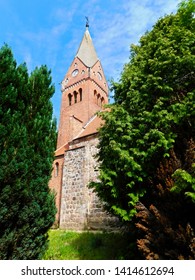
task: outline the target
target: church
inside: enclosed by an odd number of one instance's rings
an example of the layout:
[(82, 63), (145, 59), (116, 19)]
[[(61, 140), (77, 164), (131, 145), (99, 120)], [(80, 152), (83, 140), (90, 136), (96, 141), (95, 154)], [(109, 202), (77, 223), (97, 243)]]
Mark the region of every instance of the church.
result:
[(97, 116), (97, 112), (101, 111), (104, 104), (108, 104), (108, 86), (101, 63), (97, 55), (89, 30), (89, 26), (87, 22), (84, 34), (77, 52), (62, 82), (61, 93), (62, 91), (60, 117), (57, 144), (53, 166), (52, 177), (49, 184), (50, 188), (55, 191), (57, 212), (56, 217), (56, 225), (60, 228), (71, 230), (100, 230), (110, 228), (115, 224), (116, 218), (109, 215), (103, 210), (102, 204), (93, 190), (88, 188), (89, 183), (98, 179), (98, 163), (95, 157), (98, 150), (97, 146), (98, 142), (98, 130), (103, 121)]

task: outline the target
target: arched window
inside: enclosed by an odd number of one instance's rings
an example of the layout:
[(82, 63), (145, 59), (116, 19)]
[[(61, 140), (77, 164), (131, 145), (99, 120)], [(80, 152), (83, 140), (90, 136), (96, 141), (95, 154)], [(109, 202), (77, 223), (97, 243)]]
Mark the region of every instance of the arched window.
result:
[(59, 163), (57, 162), (55, 164), (54, 175), (56, 178), (59, 174)]
[(80, 101), (82, 101), (82, 88), (79, 89)]
[(94, 98), (96, 105), (97, 103), (97, 92), (98, 91), (94, 90)]
[(101, 106), (102, 108), (105, 103), (105, 101), (103, 97), (101, 99)]
[(101, 107), (101, 101), (100, 94), (98, 94), (97, 97), (97, 105)]
[(68, 96), (69, 106), (73, 105), (72, 104), (72, 96), (69, 92)]
[(73, 92), (74, 96), (74, 103), (77, 103), (77, 94), (79, 94), (75, 91)]

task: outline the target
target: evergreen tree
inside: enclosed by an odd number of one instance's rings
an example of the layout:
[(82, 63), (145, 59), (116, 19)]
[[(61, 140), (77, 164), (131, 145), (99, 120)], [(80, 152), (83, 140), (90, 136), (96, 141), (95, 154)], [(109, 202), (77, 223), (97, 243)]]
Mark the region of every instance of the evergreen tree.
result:
[(36, 69), (29, 75), (25, 64), (17, 66), (10, 48), (5, 44), (0, 50), (0, 154), (0, 163), (1, 167), (0, 172), (0, 259), (37, 259), (41, 257), (45, 250), (47, 245), (47, 232), (53, 223), (55, 218), (55, 206), (53, 194), (49, 192), (48, 183), (50, 176), (56, 140), (56, 127), (55, 122), (52, 118), (52, 105), (50, 100), (54, 92), (54, 88), (51, 84), (51, 77), (46, 65)]
[[(144, 216), (146, 212), (142, 209), (158, 209), (161, 213), (162, 220), (166, 229), (166, 218), (170, 223), (170, 227), (173, 231), (179, 228), (179, 224), (186, 232), (190, 227), (190, 242), (186, 241), (189, 236), (186, 235), (185, 246), (188, 246), (187, 253), (182, 251), (181, 255), (185, 258), (193, 258), (193, 251), (190, 244), (195, 242), (193, 238), (195, 224), (193, 213), (195, 209), (194, 198), (195, 194), (193, 165), (194, 161), (195, 109), (195, 18), (194, 14), (195, 8), (195, 0), (189, 0), (181, 3), (176, 14), (168, 15), (158, 20), (151, 31), (142, 36), (138, 45), (131, 46), (131, 57), (129, 62), (125, 65), (119, 83), (113, 83), (113, 88), (115, 95), (115, 104), (111, 105), (109, 110), (101, 114), (106, 123), (100, 130), (99, 141), (100, 182), (92, 184), (99, 196), (105, 203), (106, 209), (116, 215), (124, 221), (133, 221), (137, 212), (136, 224), (142, 237), (138, 240), (146, 240), (150, 246), (144, 250), (139, 246), (142, 253), (147, 259), (146, 252), (156, 251), (156, 258), (174, 258), (179, 257), (180, 249), (176, 255), (169, 253), (175, 246), (173, 242), (167, 252), (159, 252), (152, 244), (151, 240), (155, 240), (156, 236), (154, 231), (149, 243), (146, 232), (153, 227), (154, 223), (149, 223), (150, 215)], [(169, 169), (164, 176), (159, 176), (159, 170), (165, 170), (165, 159), (169, 159)], [(170, 205), (172, 200), (178, 202), (176, 208), (170, 207), (165, 212), (166, 202)], [(169, 245), (175, 237), (169, 235)], [(154, 217), (155, 223), (159, 216), (156, 211)], [(183, 211), (186, 215), (179, 216)], [(171, 177), (171, 184), (167, 183)], [(173, 154), (175, 160), (171, 160)], [(171, 210), (175, 213), (170, 214)]]

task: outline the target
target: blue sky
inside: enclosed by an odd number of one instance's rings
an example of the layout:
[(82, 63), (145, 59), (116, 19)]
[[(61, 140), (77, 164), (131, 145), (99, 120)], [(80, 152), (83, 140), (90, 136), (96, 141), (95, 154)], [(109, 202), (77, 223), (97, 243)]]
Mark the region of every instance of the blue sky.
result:
[(61, 98), (60, 83), (65, 75), (77, 51), (85, 30), (85, 16), (89, 17), (89, 22), (90, 26), (89, 30), (98, 55), (101, 61), (107, 80), (113, 79), (117, 80), (120, 76), (124, 64), (128, 62), (130, 53), (129, 51), (131, 43), (136, 44), (141, 36), (148, 30), (150, 30), (158, 18), (176, 11), (179, 0), (94, 0), (87, 1), (77, 0), (0, 0), (0, 48), (5, 42), (11, 47), (18, 64), (26, 62), (30, 73), (37, 66), (46, 64), (52, 71), (52, 77), (56, 90), (52, 99), (54, 110), (54, 114), (59, 120)]

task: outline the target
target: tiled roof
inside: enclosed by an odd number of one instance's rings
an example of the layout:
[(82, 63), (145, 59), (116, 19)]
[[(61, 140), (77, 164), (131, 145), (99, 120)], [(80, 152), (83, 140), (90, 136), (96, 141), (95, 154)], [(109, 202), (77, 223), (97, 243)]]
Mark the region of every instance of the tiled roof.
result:
[(95, 115), (94, 115), (82, 129), (81, 131), (73, 140), (87, 136), (93, 134), (97, 133), (99, 128), (100, 128), (103, 123), (103, 121), (99, 116)]
[(56, 157), (64, 154), (65, 151), (68, 150), (68, 143), (65, 143), (64, 145), (59, 148), (55, 151), (55, 155)]
[[(96, 114), (83, 126), (83, 127), (79, 133), (72, 141), (85, 137), (95, 134), (97, 134), (100, 127), (104, 124), (104, 120)], [(64, 154), (67, 149), (68, 151), (69, 147), (69, 143), (65, 143), (64, 145), (59, 148), (55, 151), (55, 155), (56, 157)], [(109, 112), (111, 111), (109, 110), (111, 109), (107, 108), (103, 110)]]
[[(84, 137), (94, 134), (98, 133), (98, 129), (100, 128), (103, 123), (103, 121), (99, 116), (95, 115), (85, 124), (85, 125), (80, 132), (73, 140), (75, 140)], [(65, 143), (64, 145), (59, 148), (55, 151), (55, 156), (57, 157), (62, 155), (66, 152), (65, 151), (69, 149), (69, 147), (68, 143)]]
[[(94, 134), (98, 133), (98, 129), (100, 128), (103, 123), (103, 121), (99, 116), (95, 115), (85, 124), (80, 132), (73, 140), (75, 140), (84, 137)], [(68, 151), (69, 147), (68, 143), (66, 143), (63, 145), (55, 151), (55, 155), (56, 157), (64, 154), (67, 149)]]

